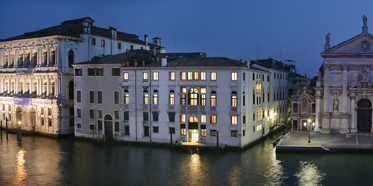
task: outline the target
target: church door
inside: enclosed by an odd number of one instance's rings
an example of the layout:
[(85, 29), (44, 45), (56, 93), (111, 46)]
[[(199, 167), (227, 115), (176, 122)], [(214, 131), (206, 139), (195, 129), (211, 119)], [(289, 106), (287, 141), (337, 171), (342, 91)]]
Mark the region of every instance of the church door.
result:
[(371, 132), (371, 127), (372, 115), (371, 106), (372, 106), (371, 102), (367, 99), (363, 99), (359, 101), (357, 105), (358, 106), (357, 117), (357, 126), (358, 132)]

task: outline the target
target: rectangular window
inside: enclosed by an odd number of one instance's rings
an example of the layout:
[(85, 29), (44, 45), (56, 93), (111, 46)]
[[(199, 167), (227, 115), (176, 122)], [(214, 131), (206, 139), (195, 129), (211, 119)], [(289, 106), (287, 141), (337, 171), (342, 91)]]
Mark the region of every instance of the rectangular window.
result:
[(98, 131), (102, 131), (103, 129), (103, 125), (101, 120), (99, 120), (97, 121), (98, 127)]
[(90, 119), (94, 119), (94, 110), (92, 109), (90, 109), (89, 112), (90, 113), (89, 116)]
[(312, 113), (315, 113), (315, 104), (312, 104)]
[(128, 81), (129, 80), (129, 76), (128, 72), (124, 72), (123, 75), (123, 79), (124, 81)]
[(244, 129), (242, 135), (245, 136), (245, 131)]
[(81, 101), (81, 91), (79, 90), (77, 90), (77, 102), (80, 103)]
[(231, 96), (231, 106), (233, 107), (237, 107), (237, 96)]
[(210, 102), (211, 106), (216, 106), (216, 95), (211, 95), (210, 97), (211, 99), (210, 101), (211, 103)]
[(297, 113), (298, 111), (297, 103), (293, 103), (293, 113)]
[(77, 123), (77, 129), (81, 129), (81, 123)]
[(124, 94), (123, 98), (125, 98), (123, 100), (124, 104), (129, 104), (129, 94)]
[[(44, 118), (41, 118), (41, 126), (44, 126)], [(9, 120), (10, 122), (10, 119)]]
[(81, 118), (81, 109), (77, 109), (77, 118)]
[(201, 123), (206, 123), (206, 115), (201, 115)]
[(82, 69), (75, 69), (75, 76), (82, 76)]
[(148, 99), (148, 94), (143, 94), (143, 104), (149, 104)]
[(158, 81), (159, 77), (158, 76), (158, 72), (153, 72), (153, 79), (154, 81)]
[(211, 79), (212, 81), (216, 81), (217, 77), (216, 72), (211, 72)]
[(180, 122), (185, 123), (186, 122), (186, 118), (185, 114), (180, 114)]
[(123, 135), (130, 135), (129, 128), (129, 126), (125, 126), (125, 134)]
[(199, 72), (194, 72), (194, 80), (199, 80)]
[(123, 120), (128, 121), (129, 119), (129, 111), (125, 111), (124, 113), (123, 111)]
[(51, 116), (52, 114), (52, 108), (48, 108), (48, 115)]
[(88, 68), (88, 76), (95, 76), (95, 68)]
[(193, 72), (188, 72), (187, 74), (187, 78), (188, 80), (192, 80), (193, 78)]
[(215, 130), (210, 130), (210, 136), (217, 136), (217, 131)]
[(69, 110), (69, 114), (70, 116), (74, 116), (74, 107), (70, 107)]
[(143, 121), (148, 121), (148, 112), (143, 112)]
[(153, 121), (158, 121), (158, 117), (159, 113), (158, 112), (154, 112), (152, 113), (153, 117)]
[(243, 118), (243, 124), (246, 124), (246, 116), (243, 116), (242, 120)]
[(51, 127), (52, 125), (52, 121), (49, 117), (48, 122), (48, 126)]
[(242, 103), (243, 101), (243, 106), (245, 106), (245, 95), (243, 95), (243, 100)]
[(200, 102), (201, 100), (200, 105), (205, 106), (206, 104), (206, 94), (201, 94), (200, 97)]
[(158, 126), (154, 126), (153, 129), (153, 133), (159, 133), (159, 127)]
[(252, 80), (255, 80), (255, 73), (253, 73)]
[(186, 72), (180, 72), (180, 79), (182, 80), (186, 80)]
[(97, 117), (98, 119), (102, 119), (102, 110), (97, 110)]
[(186, 125), (184, 124), (180, 124), (180, 135), (181, 135), (185, 136), (186, 134)]
[(121, 43), (118, 43), (118, 49), (121, 49)]
[(112, 68), (112, 76), (120, 76), (120, 68)]
[(94, 103), (94, 91), (89, 91), (89, 103)]
[(212, 124), (216, 124), (216, 123), (217, 119), (216, 121), (217, 117), (216, 115), (211, 115), (210, 118), (210, 123)]
[(170, 105), (174, 105), (175, 103), (175, 94), (169, 94), (169, 103)]
[(267, 75), (267, 82), (269, 82), (269, 77), (271, 76)]
[(237, 119), (238, 120), (237, 118), (239, 117), (235, 116), (231, 116), (231, 124), (233, 125), (237, 125), (238, 123)]
[(180, 94), (180, 105), (185, 105), (186, 103), (186, 94)]
[(202, 80), (206, 80), (206, 72), (201, 72), (200, 75), (201, 76), (200, 79)]
[(169, 127), (169, 133), (175, 134), (175, 128), (173, 127)]
[(96, 39), (94, 38), (92, 38), (92, 45), (96, 45)]
[(102, 91), (97, 91), (97, 102), (98, 104), (102, 104)]
[(148, 81), (148, 72), (143, 72), (143, 81)]
[(175, 122), (175, 113), (174, 112), (170, 113), (172, 112), (168, 113), (169, 118), (169, 122)]
[(158, 94), (153, 94), (153, 104), (158, 104), (159, 103), (158, 100)]
[(171, 81), (175, 80), (175, 72), (169, 72), (169, 80), (173, 80)]
[(114, 119), (119, 120), (119, 111), (114, 111)]
[(237, 130), (232, 130), (231, 133), (231, 137), (237, 137)]
[(101, 68), (97, 68), (96, 71), (96, 76), (103, 76), (103, 69)]
[(114, 91), (114, 101), (113, 99), (114, 103), (115, 104), (119, 104), (119, 91)]
[(119, 132), (119, 122), (114, 122), (115, 128), (115, 132)]
[(231, 72), (231, 80), (233, 81), (237, 81), (237, 72)]
[(101, 40), (101, 46), (105, 46), (105, 40)]
[(92, 124), (89, 125), (89, 130), (93, 131), (94, 129), (94, 125)]
[(244, 72), (242, 77), (244, 82), (245, 80), (245, 73)]
[(253, 113), (253, 121), (255, 121), (255, 113)]
[(201, 125), (201, 135), (202, 137), (206, 137), (206, 125)]

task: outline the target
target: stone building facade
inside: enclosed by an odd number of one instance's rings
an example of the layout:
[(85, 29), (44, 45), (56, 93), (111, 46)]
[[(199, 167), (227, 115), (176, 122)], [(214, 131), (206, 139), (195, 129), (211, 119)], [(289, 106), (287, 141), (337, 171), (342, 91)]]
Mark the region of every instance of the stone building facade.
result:
[[(90, 17), (85, 18), (65, 21), (59, 25), (32, 32), (27, 33), (0, 41), (0, 118), (4, 126), (7, 118), (10, 128), (15, 128), (18, 121), (22, 121), (22, 129), (32, 131), (53, 135), (74, 134), (74, 73), (71, 65), (75, 63), (83, 62), (95, 57), (120, 53), (135, 49), (150, 50), (155, 53), (164, 52), (165, 48), (148, 42), (148, 36), (144, 35), (144, 41), (139, 39), (137, 35), (120, 32), (113, 28), (106, 29), (93, 26), (93, 21)], [(159, 44), (162, 39), (154, 37), (153, 42)]]
[(313, 123), (315, 122), (315, 117), (316, 109), (315, 98), (313, 94), (312, 96), (312, 91), (304, 87), (303, 89), (299, 90), (298, 91), (296, 95), (291, 97), (290, 99), (291, 111), (291, 127), (295, 130), (307, 130), (307, 126), (304, 126), (304, 122), (308, 124), (308, 120), (310, 120), (312, 124)]
[(316, 120), (317, 130), (326, 133), (347, 133), (366, 132), (370, 133), (373, 129), (372, 124), (373, 123), (372, 116), (373, 88), (372, 80), (373, 58), (373, 50), (371, 46), (373, 45), (373, 36), (369, 33), (365, 20), (362, 33), (350, 39), (330, 48), (329, 41), (329, 35), (327, 35), (327, 42), (325, 45), (325, 51), (320, 54), (324, 59), (324, 63), (320, 68), (316, 88)]

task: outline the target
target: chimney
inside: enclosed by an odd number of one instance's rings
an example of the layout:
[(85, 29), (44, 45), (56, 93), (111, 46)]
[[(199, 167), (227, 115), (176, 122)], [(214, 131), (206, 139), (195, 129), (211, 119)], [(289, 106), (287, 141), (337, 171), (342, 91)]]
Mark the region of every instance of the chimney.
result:
[(163, 56), (165, 57), (162, 57), (162, 66), (167, 66), (167, 56)]
[(144, 36), (144, 40), (147, 46), (148, 44), (148, 35), (145, 34)]
[(134, 64), (135, 67), (137, 67), (137, 61), (135, 61)]
[(145, 66), (145, 61), (142, 61), (142, 66)]
[(128, 68), (129, 66), (129, 61), (126, 62), (127, 66)]
[(111, 34), (111, 38), (113, 39), (117, 39), (117, 29), (112, 27), (109, 27)]
[(240, 62), (243, 62), (243, 59), (240, 59)]
[(248, 68), (249, 67), (249, 63), (250, 64), (248, 59), (247, 61), (246, 59), (245, 64)]

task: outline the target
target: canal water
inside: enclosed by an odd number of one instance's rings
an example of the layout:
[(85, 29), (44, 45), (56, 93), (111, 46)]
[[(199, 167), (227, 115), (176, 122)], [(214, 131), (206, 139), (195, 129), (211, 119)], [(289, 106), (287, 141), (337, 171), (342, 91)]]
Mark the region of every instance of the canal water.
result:
[(205, 152), (193, 153), (189, 151), (171, 151), (167, 148), (142, 146), (129, 146), (120, 144), (108, 145), (94, 145), (88, 141), (75, 140), (71, 138), (64, 138), (60, 139), (36, 136), (22, 136), (22, 142), (17, 142), (15, 134), (10, 134), (7, 141), (4, 131), (0, 144), (0, 185), (329, 185), (373, 185), (373, 154), (276, 154), (271, 142), (278, 137), (280, 133), (274, 134), (245, 151), (225, 151), (218, 154), (214, 152)]

